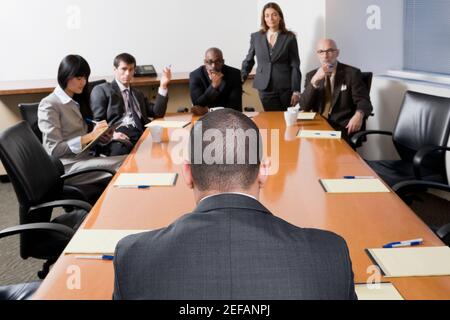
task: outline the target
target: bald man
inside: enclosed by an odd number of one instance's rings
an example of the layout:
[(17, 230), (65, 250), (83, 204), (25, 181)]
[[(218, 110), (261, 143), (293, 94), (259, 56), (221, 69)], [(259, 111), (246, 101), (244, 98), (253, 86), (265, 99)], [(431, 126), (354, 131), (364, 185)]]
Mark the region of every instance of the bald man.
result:
[(326, 118), (332, 127), (342, 132), (345, 139), (349, 137), (360, 130), (366, 118), (370, 115), (373, 109), (370, 100), (368, 89), (362, 80), (361, 71), (354, 67), (338, 62), (338, 58), (340, 52), (335, 42), (331, 39), (321, 39), (318, 44), (316, 52), (321, 65), (319, 68), (311, 71), (307, 74), (305, 84), (305, 89), (301, 97), (300, 102), (302, 110), (309, 111), (314, 111), (319, 113)]
[(240, 74), (240, 70), (226, 65), (224, 60), (222, 51), (217, 48), (209, 48), (205, 53), (204, 65), (190, 73), (190, 77), (189, 82), (191, 98), (193, 106), (197, 106), (193, 110), (194, 113), (204, 114), (212, 107), (222, 107), (234, 109), (238, 111), (242, 111), (242, 86)]

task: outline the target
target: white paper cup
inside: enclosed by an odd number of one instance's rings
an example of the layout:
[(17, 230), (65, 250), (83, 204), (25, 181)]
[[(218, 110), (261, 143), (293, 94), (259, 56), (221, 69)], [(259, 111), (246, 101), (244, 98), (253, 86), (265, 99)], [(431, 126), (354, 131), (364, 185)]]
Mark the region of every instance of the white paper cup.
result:
[(153, 142), (157, 142), (158, 143), (162, 141), (163, 126), (151, 126), (150, 128)]
[(292, 126), (296, 125), (297, 121), (298, 114), (299, 113), (295, 112), (296, 113), (287, 111), (283, 113), (285, 114), (284, 115), (285, 121), (287, 126)]

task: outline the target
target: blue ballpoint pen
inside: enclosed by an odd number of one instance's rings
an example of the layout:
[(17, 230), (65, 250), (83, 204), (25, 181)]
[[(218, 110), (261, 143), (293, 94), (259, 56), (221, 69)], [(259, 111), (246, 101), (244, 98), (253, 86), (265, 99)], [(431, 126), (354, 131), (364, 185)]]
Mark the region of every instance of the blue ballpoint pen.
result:
[(77, 259), (85, 259), (102, 260), (106, 260), (110, 261), (114, 259), (114, 256), (112, 255), (87, 255), (83, 256), (76, 256)]
[(423, 243), (423, 239), (421, 238), (417, 239), (402, 241), (389, 243), (383, 246), (383, 248), (390, 248), (403, 247), (414, 246), (419, 245)]
[(119, 188), (128, 189), (126, 188), (133, 189), (147, 189), (151, 187), (150, 185), (138, 185), (134, 186), (130, 185), (131, 186), (118, 186), (118, 188)]
[(375, 177), (371, 176), (345, 176), (342, 178), (347, 179), (372, 179)]

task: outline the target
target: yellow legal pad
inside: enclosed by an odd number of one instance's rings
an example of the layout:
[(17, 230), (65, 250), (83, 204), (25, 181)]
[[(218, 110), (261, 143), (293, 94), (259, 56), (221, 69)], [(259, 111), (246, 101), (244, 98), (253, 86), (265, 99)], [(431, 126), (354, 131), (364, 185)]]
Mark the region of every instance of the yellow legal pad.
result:
[(192, 122), (188, 121), (180, 121), (166, 120), (154, 120), (146, 125), (146, 127), (152, 127), (157, 126), (165, 128), (183, 128), (187, 126)]
[(149, 230), (122, 230), (84, 229), (78, 231), (73, 237), (65, 249), (63, 254), (113, 254), (117, 243), (126, 236), (148, 231)]
[(378, 179), (320, 179), (319, 181), (324, 189), (328, 193), (386, 193), (390, 192), (388, 188)]
[(316, 130), (300, 130), (297, 136), (300, 138), (319, 139), (341, 139), (341, 133), (340, 131), (336, 131)]
[(147, 186), (173, 186), (176, 182), (178, 174), (176, 173), (121, 173), (114, 183), (114, 187), (124, 187)]
[(398, 291), (392, 283), (380, 283), (376, 284), (355, 284), (355, 291), (357, 295), (359, 300), (404, 300)]
[(429, 276), (445, 276), (450, 275), (450, 247), (444, 246), (439, 247), (418, 247), (396, 248), (383, 248), (367, 249), (368, 254), (372, 257), (372, 259), (382, 270), (386, 277), (406, 277)]

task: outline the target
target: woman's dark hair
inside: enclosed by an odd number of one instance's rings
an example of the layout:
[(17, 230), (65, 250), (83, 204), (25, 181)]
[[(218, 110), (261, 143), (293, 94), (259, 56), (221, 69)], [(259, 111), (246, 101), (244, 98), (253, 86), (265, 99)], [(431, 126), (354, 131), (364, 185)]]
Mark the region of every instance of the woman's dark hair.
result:
[(277, 12), (281, 19), (280, 20), (279, 27), (279, 31), (284, 34), (293, 34), (292, 32), (286, 29), (283, 12), (278, 4), (273, 2), (268, 2), (263, 8), (261, 16), (261, 28), (260, 32), (262, 33), (266, 33), (269, 29), (265, 21), (265, 13), (266, 9), (272, 8), (273, 9)]
[(92, 112), (89, 105), (89, 86), (88, 82), (91, 71), (89, 65), (85, 59), (79, 55), (67, 55), (61, 62), (59, 66), (58, 73), (58, 83), (60, 87), (64, 90), (66, 89), (68, 81), (72, 78), (77, 77), (85, 77), (87, 82), (81, 94), (75, 94), (73, 98), (80, 106), (80, 110), (84, 118), (85, 117), (92, 117)]

